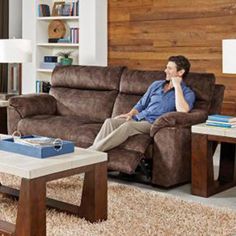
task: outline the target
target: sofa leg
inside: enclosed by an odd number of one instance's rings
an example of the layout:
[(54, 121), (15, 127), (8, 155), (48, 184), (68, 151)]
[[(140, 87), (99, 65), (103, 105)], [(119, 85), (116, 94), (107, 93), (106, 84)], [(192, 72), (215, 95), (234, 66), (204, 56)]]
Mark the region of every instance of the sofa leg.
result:
[(150, 180), (152, 175), (151, 170), (151, 163), (149, 163), (143, 159), (142, 159), (139, 164), (141, 172), (146, 176), (146, 178)]

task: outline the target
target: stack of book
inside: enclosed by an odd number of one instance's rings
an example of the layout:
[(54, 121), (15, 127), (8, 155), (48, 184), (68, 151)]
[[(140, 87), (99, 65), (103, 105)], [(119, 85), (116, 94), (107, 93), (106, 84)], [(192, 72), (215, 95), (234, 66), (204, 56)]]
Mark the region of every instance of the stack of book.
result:
[(50, 16), (50, 9), (49, 5), (45, 4), (39, 4), (38, 7), (38, 15), (39, 17), (43, 17)]
[(79, 28), (75, 27), (71, 27), (70, 30), (70, 42), (73, 43), (79, 43)]
[(45, 81), (43, 81), (37, 80), (36, 83), (36, 93), (49, 93), (50, 87), (51, 89), (51, 84), (49, 82)]
[(231, 116), (221, 115), (215, 114), (217, 115), (209, 115), (207, 121), (206, 120), (206, 125), (213, 126), (229, 128), (233, 128), (236, 127), (236, 117)]

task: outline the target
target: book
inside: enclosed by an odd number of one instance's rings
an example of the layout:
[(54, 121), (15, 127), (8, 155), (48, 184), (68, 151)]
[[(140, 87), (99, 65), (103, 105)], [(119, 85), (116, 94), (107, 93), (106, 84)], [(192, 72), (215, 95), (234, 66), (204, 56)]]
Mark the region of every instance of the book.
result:
[(226, 123), (221, 123), (211, 122), (207, 122), (206, 125), (209, 126), (221, 127), (228, 128), (232, 128), (236, 127), (236, 124), (232, 125), (234, 124)]
[(50, 9), (49, 5), (45, 4), (39, 4), (38, 7), (38, 15), (39, 17), (43, 17), (50, 16)]
[(223, 124), (228, 125), (228, 124), (232, 125), (236, 125), (236, 122), (229, 122), (231, 123), (227, 122), (217, 121), (208, 120), (207, 119), (206, 124), (210, 123)]
[(216, 115), (210, 115), (208, 116), (208, 120), (213, 121), (218, 121), (225, 122), (229, 123), (236, 122), (236, 117), (232, 116), (222, 115), (214, 114)]

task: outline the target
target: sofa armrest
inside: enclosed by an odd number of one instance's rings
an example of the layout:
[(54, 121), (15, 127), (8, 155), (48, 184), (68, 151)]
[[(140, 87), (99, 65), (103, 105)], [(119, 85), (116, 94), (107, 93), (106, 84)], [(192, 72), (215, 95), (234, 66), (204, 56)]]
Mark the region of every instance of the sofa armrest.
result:
[(9, 99), (9, 104), (10, 108), (16, 110), (20, 117), (23, 118), (36, 115), (44, 115), (42, 114), (48, 115), (52, 115), (56, 113), (57, 109), (57, 103), (56, 99), (52, 96), (48, 94), (28, 94), (30, 95), (26, 95), (16, 96)]
[(189, 127), (195, 124), (201, 123), (205, 121), (207, 118), (207, 112), (203, 110), (197, 109), (193, 109), (190, 113), (180, 112), (170, 112), (165, 114), (160, 117), (152, 124), (150, 132), (151, 137), (153, 137), (156, 133), (156, 132), (162, 128), (167, 127)]

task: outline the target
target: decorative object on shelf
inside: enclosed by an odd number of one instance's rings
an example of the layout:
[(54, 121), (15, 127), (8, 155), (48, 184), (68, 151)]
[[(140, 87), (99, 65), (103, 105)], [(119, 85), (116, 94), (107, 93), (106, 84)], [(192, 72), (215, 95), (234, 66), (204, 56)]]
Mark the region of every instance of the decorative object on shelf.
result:
[(223, 63), (222, 65), (223, 73), (230, 74), (236, 74), (236, 59), (235, 61), (236, 53), (236, 39), (224, 39), (222, 42), (222, 55)]
[(44, 56), (44, 62), (50, 62), (57, 63), (58, 59), (58, 57), (56, 56)]
[(32, 53), (31, 42), (30, 40), (22, 39), (0, 39), (0, 63), (17, 63), (18, 65), (17, 71), (14, 71), (18, 74), (15, 77), (13, 72), (12, 76), (13, 88), (15, 88), (19, 95), (22, 93), (22, 68), (21, 63), (30, 62), (32, 61)]
[(52, 16), (61, 16), (62, 14), (62, 10), (65, 3), (64, 1), (59, 1), (61, 2), (54, 2), (52, 10)]
[(48, 27), (48, 35), (49, 39), (57, 39), (62, 38), (64, 37), (66, 32), (66, 28), (64, 22), (60, 20), (55, 20), (51, 21)]
[(74, 51), (70, 51), (66, 52), (60, 52), (56, 55), (61, 57), (60, 60), (60, 64), (63, 65), (72, 65), (73, 59), (69, 57), (73, 52)]
[(71, 14), (71, 9), (72, 11), (71, 4), (70, 3), (66, 3), (63, 5), (62, 12), (62, 16), (70, 16)]

